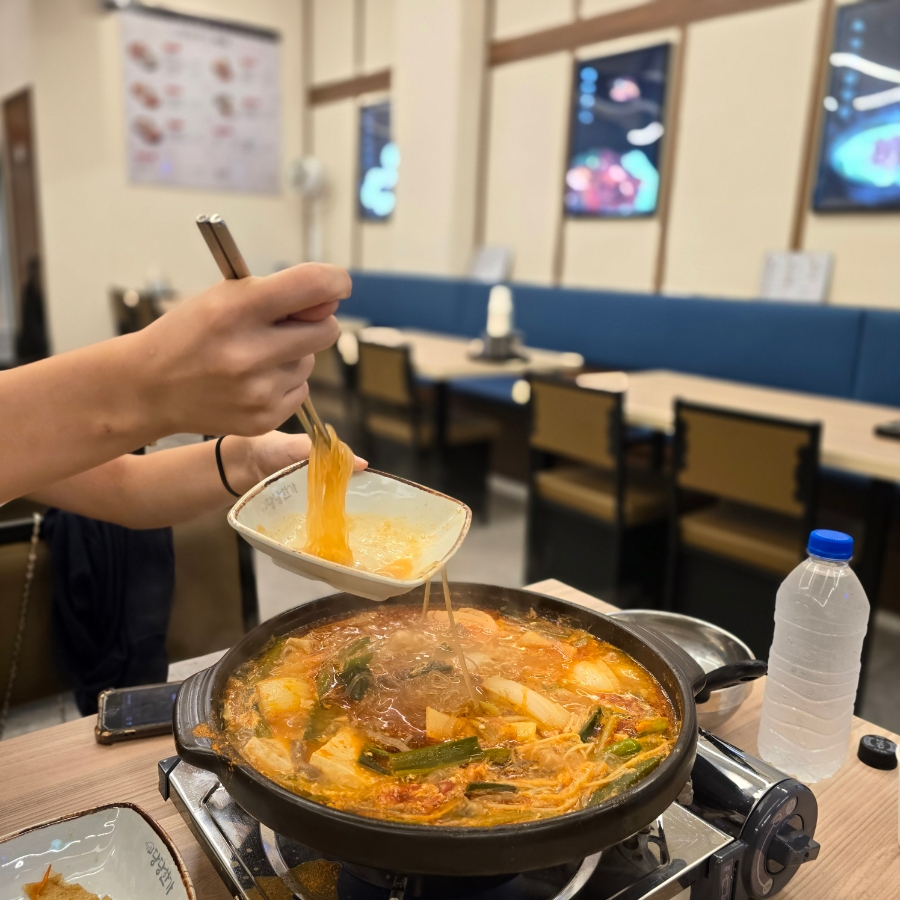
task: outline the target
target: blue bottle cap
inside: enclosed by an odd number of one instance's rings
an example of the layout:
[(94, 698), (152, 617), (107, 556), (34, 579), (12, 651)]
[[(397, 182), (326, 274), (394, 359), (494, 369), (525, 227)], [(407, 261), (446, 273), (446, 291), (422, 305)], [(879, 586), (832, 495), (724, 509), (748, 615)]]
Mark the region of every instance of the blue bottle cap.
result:
[(852, 537), (844, 533), (826, 529), (815, 529), (809, 536), (807, 552), (811, 555), (826, 559), (844, 561), (849, 560), (852, 555), (854, 542)]

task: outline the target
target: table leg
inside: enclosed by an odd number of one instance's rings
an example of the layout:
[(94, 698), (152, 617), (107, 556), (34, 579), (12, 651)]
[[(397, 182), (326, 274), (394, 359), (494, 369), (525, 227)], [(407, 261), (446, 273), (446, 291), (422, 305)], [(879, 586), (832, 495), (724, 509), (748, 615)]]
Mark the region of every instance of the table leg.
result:
[(449, 412), (449, 394), (447, 382), (443, 381), (439, 381), (435, 383), (435, 412), (436, 446), (438, 453), (442, 456), (446, 448), (446, 437), (447, 423)]
[(859, 713), (865, 693), (868, 659), (874, 634), (875, 613), (878, 605), (878, 600), (895, 492), (894, 483), (873, 479), (870, 485), (866, 505), (864, 547), (856, 571), (868, 598), (870, 605), (869, 625), (863, 645), (862, 658), (862, 665), (856, 701), (856, 712)]

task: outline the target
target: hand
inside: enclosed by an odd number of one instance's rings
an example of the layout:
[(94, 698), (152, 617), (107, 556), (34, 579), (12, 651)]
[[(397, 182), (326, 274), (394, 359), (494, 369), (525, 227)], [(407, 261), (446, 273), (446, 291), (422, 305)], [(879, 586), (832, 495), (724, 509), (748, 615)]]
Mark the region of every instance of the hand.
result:
[[(222, 441), (221, 450), (223, 465), (229, 484), (241, 495), (269, 476), (294, 463), (309, 458), (311, 447), (310, 438), (304, 434), (289, 435), (275, 430), (263, 435), (250, 438), (229, 435)], [(354, 471), (363, 471), (368, 465), (367, 460), (354, 456)]]
[(351, 283), (348, 273), (334, 266), (310, 263), (292, 267), (267, 277), (223, 281), (181, 305), (133, 336), (136, 345), (135, 362), (145, 368), (147, 404), (160, 425), (159, 434), (182, 432), (213, 434), (258, 435), (271, 430), (294, 413), (308, 394), (306, 380), (313, 367), (315, 353), (332, 345), (340, 334), (334, 315), (340, 300), (350, 295)]

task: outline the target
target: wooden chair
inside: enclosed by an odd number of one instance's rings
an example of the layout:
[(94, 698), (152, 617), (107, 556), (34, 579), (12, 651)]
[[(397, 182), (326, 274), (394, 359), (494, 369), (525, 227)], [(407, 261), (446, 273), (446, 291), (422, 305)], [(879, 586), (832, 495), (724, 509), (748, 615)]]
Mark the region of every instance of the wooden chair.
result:
[[(173, 527), (175, 584), (167, 641), (170, 662), (202, 655), (231, 645), (257, 624), (259, 615), (251, 548), (228, 525), (222, 510)], [(50, 553), (42, 538), (37, 545), (37, 554), (10, 705), (16, 706), (68, 691), (70, 687), (56, 667), (50, 631), (52, 588)], [(0, 629), (0, 701), (6, 692), (16, 640), (33, 522), (30, 512), (44, 509), (26, 500), (15, 500), (0, 509)]]
[[(486, 481), (490, 463), (491, 443), (499, 433), (498, 425), (490, 418), (452, 409), (442, 410), (442, 404), (431, 403), (430, 390), (416, 384), (413, 374), (409, 346), (390, 346), (360, 341), (357, 371), (357, 388), (360, 400), (360, 414), (365, 450), (373, 464), (388, 468), (410, 466), (412, 477), (469, 503), (475, 511), (484, 514), (486, 510)], [(380, 452), (375, 439), (406, 450), (408, 455), (406, 461)], [(387, 457), (391, 461), (386, 464), (377, 461)]]
[(672, 477), (672, 523), (667, 571), (667, 606), (709, 620), (739, 634), (760, 657), (767, 653), (772, 640), (775, 595), (780, 582), (805, 556), (805, 544), (816, 517), (820, 424), (771, 418), (680, 401), (676, 401)]
[(662, 584), (667, 498), (665, 481), (659, 473), (648, 469), (630, 469), (626, 464), (625, 430), (622, 393), (580, 388), (573, 382), (537, 376), (531, 378), (531, 467), (527, 535), (526, 581), (530, 582), (555, 577), (588, 591), (600, 591), (620, 602), (628, 602), (628, 592), (638, 586), (642, 594), (658, 601)]

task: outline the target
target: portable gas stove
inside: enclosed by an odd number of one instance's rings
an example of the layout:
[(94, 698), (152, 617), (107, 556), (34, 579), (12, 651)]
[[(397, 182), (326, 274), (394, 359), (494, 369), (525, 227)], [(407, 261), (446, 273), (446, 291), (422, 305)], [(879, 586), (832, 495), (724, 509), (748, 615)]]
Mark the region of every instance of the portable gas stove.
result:
[(692, 900), (764, 900), (777, 894), (803, 863), (817, 858), (819, 846), (813, 839), (818, 814), (814, 795), (807, 787), (702, 729), (691, 779), (675, 803), (651, 825), (621, 843), (585, 859), (561, 866), (496, 878), (452, 878), (383, 872), (334, 859), (276, 834), (239, 808), (214, 775), (172, 757), (159, 762), (160, 791), (164, 799), (171, 799), (237, 900), (444, 900), (463, 896), (476, 900), (574, 900), (669, 900), (681, 895)]

